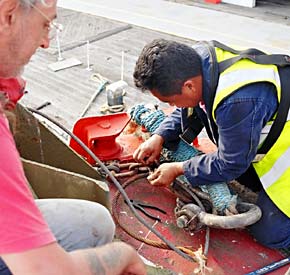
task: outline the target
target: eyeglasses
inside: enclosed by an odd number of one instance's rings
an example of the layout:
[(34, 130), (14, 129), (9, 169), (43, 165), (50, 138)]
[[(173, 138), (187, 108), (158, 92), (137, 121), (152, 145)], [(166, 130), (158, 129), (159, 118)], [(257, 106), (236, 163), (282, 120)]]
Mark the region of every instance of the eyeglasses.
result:
[(49, 27), (48, 30), (49, 34), (48, 36), (50, 40), (51, 40), (56, 37), (59, 33), (63, 31), (63, 25), (57, 22), (55, 18), (54, 20), (50, 21)]
[(35, 5), (31, 3), (28, 4), (34, 9), (43, 17), (49, 22), (49, 26), (47, 28), (48, 34), (48, 38), (51, 40), (56, 37), (59, 33), (63, 31), (64, 28), (62, 24), (58, 23), (56, 19), (52, 20), (44, 13)]

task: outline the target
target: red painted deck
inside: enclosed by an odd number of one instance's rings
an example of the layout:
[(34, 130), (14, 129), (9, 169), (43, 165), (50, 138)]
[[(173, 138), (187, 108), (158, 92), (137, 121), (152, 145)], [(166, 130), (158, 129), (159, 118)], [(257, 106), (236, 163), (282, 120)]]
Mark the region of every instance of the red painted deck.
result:
[[(242, 275), (284, 258), (278, 251), (266, 248), (253, 240), (246, 230), (224, 230), (210, 229), (210, 241), (208, 259), (208, 267), (212, 268), (213, 272), (207, 274), (222, 275)], [(154, 228), (161, 232), (165, 237), (176, 245), (181, 246), (189, 246), (195, 250), (204, 245), (205, 237), (205, 229), (193, 234), (191, 234), (181, 229), (176, 226), (173, 211), (175, 204), (175, 197), (168, 189), (155, 187), (151, 186), (146, 179), (142, 179), (126, 187), (129, 198), (148, 202), (165, 210), (167, 215), (159, 214), (162, 222), (156, 223), (139, 212), (151, 225), (155, 224)], [(192, 274), (197, 265), (186, 260), (172, 251), (156, 248), (136, 240), (130, 236), (117, 225), (117, 238), (122, 240), (134, 246), (140, 254), (155, 264), (179, 273), (186, 275)], [(159, 241), (159, 239), (144, 226), (139, 222), (125, 203), (122, 197), (120, 197), (115, 211), (119, 213), (120, 223), (133, 233), (151, 240)], [(289, 267), (285, 266), (270, 274), (276, 275), (285, 274)], [(148, 210), (152, 213), (157, 214), (156, 210)], [(116, 190), (113, 186), (111, 190)]]
[[(228, 230), (210, 229), (210, 239), (207, 266), (213, 269), (205, 274), (218, 275), (242, 275), (258, 269), (276, 261), (283, 259), (282, 254), (276, 250), (266, 248), (255, 241), (249, 234), (246, 229)], [(167, 188), (163, 188), (151, 186), (145, 178), (135, 182), (127, 187), (126, 191), (130, 199), (141, 200), (159, 207), (166, 211), (167, 215), (161, 214), (155, 210), (148, 210), (155, 215), (159, 215), (162, 221), (157, 223), (139, 212), (143, 217), (169, 240), (177, 246), (182, 246), (191, 247), (192, 250), (197, 250), (201, 245), (204, 249), (205, 237), (205, 229), (193, 234), (180, 229), (176, 226), (174, 214), (175, 201), (176, 197)], [(122, 240), (134, 246), (141, 255), (155, 264), (184, 275), (194, 274), (195, 269), (198, 265), (183, 258), (173, 251), (161, 249), (143, 243), (135, 239), (129, 235), (119, 226), (117, 226), (117, 238)], [(139, 222), (125, 203), (123, 198), (119, 197), (118, 203), (114, 210), (118, 215), (121, 225), (134, 234), (154, 241), (161, 242), (158, 237)], [(207, 138), (199, 139), (199, 144), (198, 149), (205, 152), (210, 152), (215, 150), (215, 146)], [(289, 267), (288, 265), (270, 273), (273, 275), (280, 275), (285, 274)], [(112, 200), (114, 200), (116, 188), (111, 185), (112, 193)]]
[[(207, 256), (207, 266), (212, 269), (212, 272), (206, 274), (219, 275), (242, 275), (250, 272), (280, 260), (284, 257), (276, 250), (269, 249), (257, 243), (248, 233), (246, 229), (230, 230), (226, 230), (210, 229), (210, 233), (209, 252)], [(140, 237), (154, 241), (156, 245), (161, 242), (158, 237), (142, 224), (138, 221), (124, 201), (124, 197), (120, 196), (116, 204), (116, 186), (110, 185), (113, 210), (113, 214), (119, 218), (116, 221), (117, 226), (116, 237), (134, 246), (139, 253), (154, 264), (184, 275), (194, 274), (195, 269), (198, 268), (198, 264), (185, 259), (173, 251), (159, 248), (143, 243), (135, 238)], [(157, 222), (145, 216), (140, 212), (148, 222), (163, 235), (166, 239), (170, 241), (176, 246), (189, 248), (193, 251), (197, 251), (200, 247), (204, 248), (205, 240), (205, 229), (198, 231), (200, 232), (191, 233), (177, 227), (174, 215), (175, 202), (176, 198), (167, 188), (155, 187), (149, 184), (145, 177), (127, 186), (126, 191), (130, 199), (138, 200), (149, 203), (166, 211), (167, 214), (161, 214), (155, 210), (147, 210), (153, 214), (160, 216), (162, 222)], [(142, 141), (142, 138), (137, 138), (135, 134), (137, 130), (131, 124), (126, 130), (126, 134), (117, 138), (125, 153), (129, 155), (132, 154)], [(208, 138), (200, 138), (198, 142), (197, 148), (203, 152), (208, 153), (216, 150), (215, 145), (211, 143)], [(270, 274), (276, 275), (285, 274), (289, 267), (285, 266)], [(122, 179), (121, 183), (124, 183), (126, 179)], [(131, 235), (125, 232), (131, 232)]]

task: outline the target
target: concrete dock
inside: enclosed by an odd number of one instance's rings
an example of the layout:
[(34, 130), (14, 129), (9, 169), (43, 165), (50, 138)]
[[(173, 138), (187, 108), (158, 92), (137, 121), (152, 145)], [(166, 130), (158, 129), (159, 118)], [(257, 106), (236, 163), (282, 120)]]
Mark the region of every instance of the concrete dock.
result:
[(217, 40), (226, 43), (235, 44), (247, 47), (257, 47), (270, 52), (290, 52), (290, 39), (289, 41), (290, 26), (279, 23), (265, 21), (258, 18), (251, 18), (246, 16), (205, 8), (206, 7), (191, 6), (180, 3), (158, 0), (149, 0), (145, 1), (137, 0), (92, 0), (88, 1), (80, 0), (59, 0), (59, 6), (65, 8), (100, 16), (142, 27), (194, 40)]
[[(157, 102), (152, 96), (140, 92), (134, 87), (132, 75), (137, 57), (145, 44), (156, 38), (174, 39), (190, 45), (197, 40), (210, 40), (215, 39), (225, 43), (236, 44), (244, 46), (257, 47), (270, 52), (277, 52), (290, 53), (290, 42), (289, 38), (290, 29), (289, 20), (277, 20), (272, 16), (274, 22), (255, 16), (244, 16), (230, 9), (228, 5), (214, 5), (214, 9), (199, 2), (198, 6), (170, 1), (154, 0), (141, 1), (137, 0), (58, 0), (58, 21), (64, 25), (64, 29), (60, 36), (61, 54), (64, 59), (74, 58), (78, 59), (82, 65), (55, 72), (49, 69), (48, 66), (58, 61), (58, 53), (56, 40), (51, 40), (51, 48), (47, 50), (39, 49), (26, 68), (24, 76), (27, 80), (27, 93), (22, 100), (23, 105), (36, 108), (48, 100), (51, 104), (42, 110), (71, 129), (94, 94), (100, 83), (95, 81), (94, 74), (99, 74), (113, 82), (121, 79), (121, 53), (124, 52), (124, 79), (129, 85), (124, 99), (127, 109), (138, 103), (145, 102)], [(104, 91), (92, 103), (86, 115), (100, 115), (100, 109), (106, 102), (106, 95)], [(178, 0), (185, 2), (189, 0)]]

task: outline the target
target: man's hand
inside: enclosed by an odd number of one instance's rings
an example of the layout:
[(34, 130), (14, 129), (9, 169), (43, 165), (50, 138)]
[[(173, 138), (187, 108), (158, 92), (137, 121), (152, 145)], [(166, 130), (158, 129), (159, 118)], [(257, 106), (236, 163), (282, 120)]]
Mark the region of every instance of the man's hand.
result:
[(176, 162), (172, 163), (165, 163), (161, 165), (147, 178), (151, 185), (158, 186), (168, 187), (175, 179), (177, 177), (183, 174), (184, 173), (183, 168), (183, 163), (181, 162)]
[(148, 140), (141, 144), (136, 150), (133, 155), (133, 158), (138, 162), (140, 162), (147, 165), (152, 163), (158, 159), (160, 155), (162, 148), (163, 143), (164, 141), (162, 137), (158, 135), (154, 134), (156, 135), (151, 136)]

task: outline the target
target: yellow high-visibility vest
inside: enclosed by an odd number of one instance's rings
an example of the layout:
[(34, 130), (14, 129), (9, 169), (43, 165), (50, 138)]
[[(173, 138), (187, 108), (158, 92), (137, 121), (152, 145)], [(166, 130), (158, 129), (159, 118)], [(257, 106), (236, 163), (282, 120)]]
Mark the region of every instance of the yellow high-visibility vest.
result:
[[(287, 122), (285, 124), (280, 136), (268, 152), (262, 156), (258, 154), (253, 162), (254, 168), (266, 192), (271, 199), (283, 213), (290, 217), (290, 112), (288, 112)], [(218, 106), (225, 98), (233, 93), (240, 88), (249, 84), (259, 82), (268, 82), (273, 84), (276, 88), (278, 102), (280, 102), (281, 94), (281, 84), (278, 69), (276, 65), (265, 65), (257, 64), (247, 59), (243, 59), (235, 63), (220, 74), (217, 88), (212, 110), (212, 116), (215, 122), (215, 111)], [(217, 48), (215, 48), (218, 63), (219, 62), (235, 56), (233, 53)], [(260, 137), (260, 145), (262, 144), (269, 132), (273, 121), (269, 121), (265, 127), (262, 130)]]

